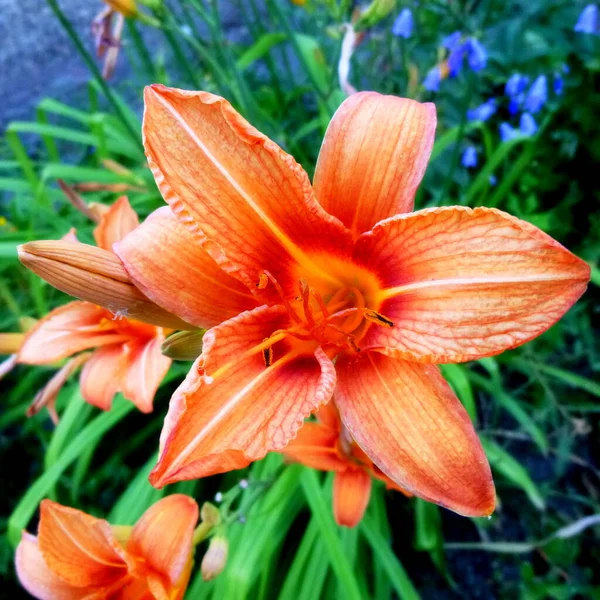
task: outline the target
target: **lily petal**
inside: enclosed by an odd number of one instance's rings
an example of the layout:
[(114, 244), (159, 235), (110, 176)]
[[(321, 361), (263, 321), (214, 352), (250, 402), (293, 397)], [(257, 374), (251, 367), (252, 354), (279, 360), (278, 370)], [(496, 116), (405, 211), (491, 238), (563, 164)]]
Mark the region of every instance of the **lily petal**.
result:
[(335, 471), (347, 469), (348, 462), (341, 459), (338, 454), (336, 447), (339, 436), (339, 431), (325, 427), (319, 423), (309, 422), (303, 425), (297, 436), (286, 445), (283, 451), (284, 456), (289, 460), (300, 463), (314, 469), (326, 471)]
[(487, 516), (494, 510), (495, 494), (490, 468), (480, 443), (466, 412), (435, 366), (393, 359), (376, 352), (368, 352), (357, 357), (351, 356), (340, 357), (337, 362), (338, 381), (336, 400), (343, 423), (359, 446), (381, 470), (402, 488), (429, 501), (437, 503), (463, 515), (472, 516)]
[(55, 309), (37, 323), (27, 334), (18, 355), (18, 361), (22, 363), (35, 364), (44, 364), (53, 362), (72, 355), (83, 350), (124, 341), (128, 339), (128, 335), (118, 332), (111, 324), (112, 316), (107, 310), (90, 303), (75, 301)]
[(186, 379), (173, 396), (161, 436), (161, 453), (159, 461), (150, 477), (151, 484), (158, 486), (180, 480), (197, 478), (242, 467), (265, 456), (267, 452), (281, 449), (293, 438), (307, 416), (330, 399), (335, 385), (335, 370), (331, 361), (321, 349), (300, 351), (284, 340), (273, 347), (273, 362), (266, 366), (261, 348), (265, 339), (277, 330), (283, 329), (289, 325), (289, 317), (281, 307), (261, 307), (240, 315), (208, 331), (204, 338), (203, 353), (194, 364)]
[(136, 228), (139, 224), (138, 216), (132, 208), (126, 196), (122, 196), (105, 211), (101, 214), (99, 222), (94, 231), (94, 238), (98, 247), (111, 251), (113, 244), (119, 241)]
[(254, 290), (262, 272), (267, 268), (286, 290), (297, 284), (297, 280), (291, 272), (298, 263), (306, 270), (315, 269), (310, 254), (328, 251), (346, 257), (350, 251), (351, 236), (338, 220), (328, 215), (316, 201), (307, 175), (294, 159), (243, 119), (224, 98), (205, 92), (190, 92), (154, 85), (145, 89), (144, 143), (149, 164), (163, 196), (181, 222), (189, 228), (216, 262), (227, 272)]
[(80, 600), (93, 591), (80, 588), (74, 588), (53, 572), (47, 565), (40, 550), (37, 537), (23, 531), (22, 539), (16, 550), (15, 563), (17, 575), (21, 584), (32, 596), (40, 600)]
[(349, 527), (355, 527), (361, 520), (368, 505), (371, 491), (372, 483), (370, 474), (365, 470), (361, 468), (349, 468), (335, 474), (333, 489), (333, 501), (334, 517), (338, 525)]
[(134, 403), (140, 411), (147, 413), (152, 412), (154, 397), (159, 386), (166, 375), (171, 364), (171, 359), (163, 355), (161, 351), (161, 345), (165, 335), (154, 338), (144, 343), (134, 341), (125, 345), (125, 350), (128, 355), (128, 364), (122, 375), (122, 387), (123, 395)]
[(86, 514), (78, 510), (60, 505), (49, 500), (43, 500), (40, 507), (39, 546), (45, 562), (51, 570), (69, 584), (76, 587), (97, 586), (111, 586), (121, 578), (127, 575), (127, 565), (125, 552), (113, 535), (109, 523)]
[(383, 221), (357, 241), (356, 259), (379, 275), (382, 286), (380, 312), (393, 321), (393, 328), (372, 327), (362, 341), (362, 346), (374, 348), (395, 357), (434, 363), (459, 362), (490, 356), (520, 345), (541, 334), (562, 317), (584, 292), (590, 275), (589, 265), (537, 228), (498, 210), (486, 208), (446, 207), (425, 210)]
[(110, 410), (115, 394), (123, 389), (122, 382), (127, 364), (127, 358), (122, 344), (114, 344), (97, 349), (87, 361), (83, 367), (80, 379), (80, 388), (82, 396), (86, 402), (103, 410)]
[(138, 228), (127, 236), (114, 248), (135, 284), (146, 296), (168, 311), (177, 315), (187, 322), (202, 328), (209, 328), (257, 305), (246, 286), (224, 272), (202, 247), (190, 230), (180, 223), (169, 208), (165, 206), (152, 213)]
[(177, 585), (185, 571), (191, 557), (193, 549), (193, 534), (199, 515), (198, 506), (194, 500), (188, 496), (180, 494), (174, 494), (162, 499), (151, 506), (142, 516), (133, 529), (132, 534), (127, 543), (127, 551), (144, 559), (146, 566), (166, 577), (172, 586)]
[(370, 229), (379, 221), (413, 209), (415, 192), (424, 175), (433, 146), (436, 123), (435, 105), (429, 103), (423, 104), (412, 100), (370, 92), (360, 92), (347, 98), (338, 109), (328, 127), (319, 156), (314, 178), (314, 189), (318, 200), (329, 213), (339, 218), (352, 232), (355, 237)]

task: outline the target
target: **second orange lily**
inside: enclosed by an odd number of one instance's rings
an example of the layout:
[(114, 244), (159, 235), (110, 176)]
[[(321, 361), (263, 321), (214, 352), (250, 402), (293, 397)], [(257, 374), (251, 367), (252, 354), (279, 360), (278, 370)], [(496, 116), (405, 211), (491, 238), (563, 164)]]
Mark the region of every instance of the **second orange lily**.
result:
[(340, 525), (354, 527), (360, 522), (369, 502), (373, 478), (383, 481), (387, 488), (406, 493), (378, 469), (363, 451), (358, 447), (341, 422), (333, 401), (318, 409), (315, 421), (305, 423), (296, 437), (284, 448), (283, 453), (288, 460), (301, 463), (311, 468), (335, 473), (333, 488), (333, 509), (336, 522)]
[[(18, 362), (29, 364), (49, 364), (89, 349), (95, 350), (84, 364), (81, 375), (81, 394), (87, 402), (104, 410), (110, 409), (114, 395), (120, 391), (143, 412), (152, 412), (154, 394), (171, 365), (171, 360), (161, 354), (161, 344), (167, 330), (128, 318), (123, 314), (117, 314), (89, 302), (75, 301), (55, 309), (37, 323), (26, 336), (17, 356)], [(112, 245), (138, 226), (138, 219), (126, 197), (122, 197), (110, 207), (94, 207), (99, 213), (99, 222), (94, 232), (96, 242), (101, 249), (112, 251)], [(72, 232), (67, 238), (73, 246), (73, 252), (77, 252), (78, 243)], [(25, 261), (23, 251), (20, 258)]]
[(106, 521), (48, 500), (42, 502), (38, 537), (24, 532), (16, 553), (16, 570), (22, 585), (38, 600), (99, 600), (103, 599), (124, 600), (183, 600), (193, 565), (193, 537), (199, 511), (196, 502), (186, 495), (174, 494), (159, 501), (149, 508), (133, 527), (121, 526), (113, 527)]
[(150, 478), (156, 486), (240, 468), (274, 450), (281, 450), (296, 436), (305, 418), (334, 397), (343, 425), (352, 439), (385, 476), (407, 491), (466, 515), (489, 515), (495, 507), (495, 494), (489, 464), (466, 412), (433, 363), (462, 362), (496, 354), (529, 341), (553, 325), (585, 291), (590, 267), (536, 227), (495, 209), (455, 207), (427, 209), (412, 213), (415, 192), (425, 171), (433, 143), (436, 119), (434, 105), (367, 92), (353, 95), (341, 105), (327, 129), (313, 183), (295, 160), (241, 117), (225, 99), (205, 92), (189, 92), (153, 85), (145, 91), (144, 142), (150, 166), (169, 208), (160, 209), (114, 247), (136, 285), (158, 305), (199, 327), (213, 327), (204, 336), (203, 352), (172, 399), (161, 437), (160, 459)]

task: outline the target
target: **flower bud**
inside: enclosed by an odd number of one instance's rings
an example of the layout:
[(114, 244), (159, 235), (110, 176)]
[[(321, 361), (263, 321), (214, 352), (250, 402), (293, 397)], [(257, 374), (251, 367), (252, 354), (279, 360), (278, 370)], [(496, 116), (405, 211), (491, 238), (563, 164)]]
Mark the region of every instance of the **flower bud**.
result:
[(161, 346), (161, 350), (164, 355), (175, 360), (190, 361), (194, 361), (202, 352), (202, 343), (204, 331), (181, 331), (173, 334), (166, 338)]
[(107, 4), (110, 8), (128, 18), (136, 17), (138, 13), (138, 9), (135, 0), (104, 0), (105, 4)]
[(176, 329), (191, 329), (190, 325), (156, 305), (136, 288), (117, 256), (110, 252), (90, 245), (65, 241), (38, 241), (26, 243), (18, 248), (18, 255), (21, 263), (56, 288), (74, 297), (90, 302), (131, 318), (155, 325)]
[(212, 528), (213, 527), (219, 525), (221, 521), (221, 515), (219, 509), (209, 502), (205, 502), (201, 508), (201, 521)]
[(201, 573), (204, 581), (210, 581), (219, 575), (223, 570), (226, 564), (228, 556), (228, 542), (225, 537), (218, 535), (210, 539), (209, 547), (201, 562)]

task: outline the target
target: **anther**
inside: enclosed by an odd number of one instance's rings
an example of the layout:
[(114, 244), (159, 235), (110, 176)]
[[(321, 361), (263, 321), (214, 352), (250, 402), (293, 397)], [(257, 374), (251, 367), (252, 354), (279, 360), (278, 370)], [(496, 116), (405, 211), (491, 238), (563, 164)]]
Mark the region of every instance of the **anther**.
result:
[(259, 276), (259, 280), (257, 284), (256, 285), (257, 288), (261, 290), (265, 289), (267, 285), (269, 280), (266, 274), (262, 272)]
[(382, 326), (390, 328), (394, 326), (394, 322), (387, 317), (373, 310), (369, 309), (364, 309), (363, 314), (366, 319), (375, 323)]
[[(262, 350), (263, 358), (266, 367), (270, 367), (273, 361), (273, 350), (272, 346), (268, 346)], [(270, 338), (264, 338), (263, 342), (268, 340)]]

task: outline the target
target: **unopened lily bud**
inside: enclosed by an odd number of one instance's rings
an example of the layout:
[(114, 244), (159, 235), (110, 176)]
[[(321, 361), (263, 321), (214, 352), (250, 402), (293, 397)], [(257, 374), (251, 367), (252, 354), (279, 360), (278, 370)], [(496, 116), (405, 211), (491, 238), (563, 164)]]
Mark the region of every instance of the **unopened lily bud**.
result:
[(215, 536), (210, 540), (209, 547), (201, 562), (201, 573), (204, 581), (210, 581), (219, 575), (223, 570), (226, 564), (228, 556), (228, 542), (226, 538), (222, 536)]
[(221, 515), (219, 509), (209, 502), (205, 502), (201, 508), (201, 521), (211, 527), (214, 527), (220, 524), (221, 520)]
[(202, 343), (204, 331), (181, 331), (173, 334), (166, 338), (161, 346), (161, 350), (164, 355), (175, 360), (188, 361), (194, 361), (202, 352)]
[(117, 256), (110, 252), (90, 245), (63, 241), (38, 241), (27, 243), (18, 247), (18, 255), (21, 263), (56, 288), (70, 295), (106, 308), (114, 313), (155, 325), (176, 329), (191, 329), (190, 325), (156, 305), (136, 288)]

